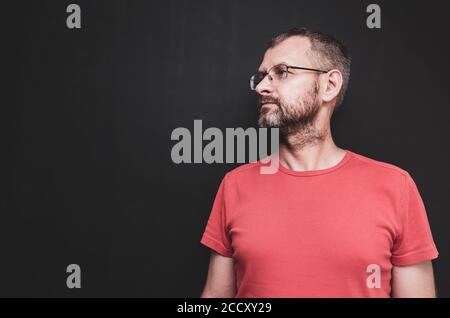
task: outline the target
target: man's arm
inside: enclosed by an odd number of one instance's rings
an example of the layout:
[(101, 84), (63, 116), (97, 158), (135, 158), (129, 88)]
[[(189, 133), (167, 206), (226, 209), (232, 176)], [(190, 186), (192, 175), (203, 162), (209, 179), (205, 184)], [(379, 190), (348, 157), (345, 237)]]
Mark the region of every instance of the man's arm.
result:
[(391, 296), (397, 298), (436, 298), (436, 293), (433, 270), (432, 264), (431, 260), (416, 264), (405, 266), (393, 266), (392, 273)]
[(233, 258), (223, 256), (214, 251), (211, 251), (211, 255), (206, 283), (203, 291), (200, 297), (203, 298), (231, 298), (235, 297), (236, 291), (235, 278), (234, 267), (234, 263)]

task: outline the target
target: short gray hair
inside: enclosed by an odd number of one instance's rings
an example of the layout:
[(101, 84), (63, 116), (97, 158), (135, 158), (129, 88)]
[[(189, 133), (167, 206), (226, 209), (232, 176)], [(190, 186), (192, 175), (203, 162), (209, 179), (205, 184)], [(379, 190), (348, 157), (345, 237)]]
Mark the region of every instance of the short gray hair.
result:
[(343, 79), (342, 87), (337, 96), (335, 108), (336, 108), (342, 104), (347, 89), (350, 76), (351, 57), (347, 48), (344, 44), (332, 36), (323, 32), (302, 27), (303, 28), (293, 28), (276, 36), (269, 41), (267, 45), (266, 50), (270, 49), (287, 39), (294, 36), (300, 36), (307, 37), (311, 43), (311, 58), (318, 64), (317, 67), (327, 71), (333, 69), (337, 69), (342, 73)]

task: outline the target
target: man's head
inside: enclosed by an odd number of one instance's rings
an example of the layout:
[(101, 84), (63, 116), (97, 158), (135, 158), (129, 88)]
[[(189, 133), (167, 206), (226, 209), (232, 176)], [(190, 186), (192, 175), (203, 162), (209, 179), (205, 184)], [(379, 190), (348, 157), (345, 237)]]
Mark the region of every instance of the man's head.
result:
[[(258, 104), (260, 113), (259, 122), (260, 127), (279, 127), (282, 133), (291, 133), (312, 126), (318, 114), (325, 107), (330, 118), (335, 108), (342, 103), (349, 80), (351, 59), (345, 46), (329, 35), (303, 28), (294, 28), (275, 37), (268, 43), (264, 57), (259, 69), (259, 77), (257, 76), (255, 89), (259, 95)], [(289, 69), (285, 66), (295, 66)], [(307, 70), (301, 68), (313, 69)]]

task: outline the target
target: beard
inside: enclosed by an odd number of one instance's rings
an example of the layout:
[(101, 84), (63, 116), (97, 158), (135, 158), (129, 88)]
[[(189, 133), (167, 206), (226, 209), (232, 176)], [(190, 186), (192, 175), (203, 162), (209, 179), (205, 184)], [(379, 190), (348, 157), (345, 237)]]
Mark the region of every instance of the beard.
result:
[[(258, 127), (267, 128), (279, 128), (281, 142), (289, 146), (294, 146), (297, 148), (302, 148), (307, 144), (313, 143), (324, 139), (324, 133), (317, 130), (314, 126), (315, 121), (320, 109), (320, 103), (318, 97), (319, 88), (318, 77), (310, 88), (300, 99), (295, 102), (285, 102), (279, 99), (270, 97), (260, 97), (258, 101), (259, 114)], [(260, 105), (263, 103), (269, 102), (276, 105), (267, 110), (263, 110)]]

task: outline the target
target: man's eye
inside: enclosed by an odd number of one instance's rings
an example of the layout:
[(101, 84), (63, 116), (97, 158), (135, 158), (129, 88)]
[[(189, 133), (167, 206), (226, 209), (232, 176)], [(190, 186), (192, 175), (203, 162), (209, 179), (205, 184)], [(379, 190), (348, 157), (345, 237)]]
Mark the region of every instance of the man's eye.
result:
[(278, 71), (277, 69), (275, 73), (278, 77), (282, 78), (286, 77), (287, 73), (288, 74), (287, 70), (283, 69), (278, 69)]

